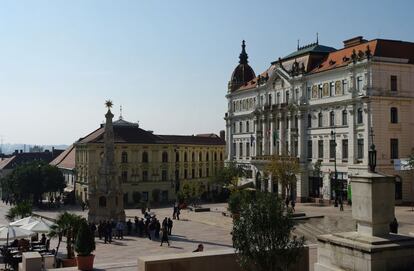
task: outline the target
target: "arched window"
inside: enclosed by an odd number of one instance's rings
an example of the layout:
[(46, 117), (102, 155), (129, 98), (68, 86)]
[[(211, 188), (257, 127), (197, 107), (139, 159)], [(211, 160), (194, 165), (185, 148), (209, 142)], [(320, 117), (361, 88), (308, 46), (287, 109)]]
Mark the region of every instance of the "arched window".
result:
[(214, 152), (214, 161), (217, 161), (217, 152)]
[(390, 117), (391, 123), (398, 123), (398, 109), (395, 107), (391, 107), (390, 112)]
[(209, 153), (207, 151), (206, 156), (206, 161), (209, 161)]
[(106, 198), (104, 196), (100, 196), (102, 197), (99, 197), (99, 207), (106, 207)]
[(168, 153), (164, 151), (162, 154), (162, 161), (163, 163), (167, 163), (168, 161)]
[(176, 151), (176, 162), (179, 162), (179, 153), (180, 152)]
[(224, 160), (223, 159), (223, 154), (224, 153), (220, 152), (220, 161)]
[(121, 159), (122, 163), (128, 163), (128, 156), (127, 152), (122, 152)]
[(307, 127), (310, 128), (312, 127), (312, 115), (310, 114), (308, 114), (307, 119)]
[(148, 163), (149, 161), (148, 157), (148, 153), (147, 152), (143, 152), (142, 155), (142, 162), (144, 163)]
[(199, 160), (201, 163), (202, 159), (202, 152), (200, 150), (199, 155)]
[(331, 128), (333, 126), (335, 126), (335, 113), (336, 112), (332, 111), (330, 113), (330, 122), (329, 120), (330, 123)]
[(187, 156), (187, 152), (185, 152), (184, 155), (184, 162), (187, 162), (188, 161)]
[(318, 127), (322, 127), (323, 123), (323, 116), (321, 111), (318, 115)]
[(347, 119), (347, 111), (346, 109), (342, 111), (342, 125), (346, 126), (347, 124), (348, 126)]

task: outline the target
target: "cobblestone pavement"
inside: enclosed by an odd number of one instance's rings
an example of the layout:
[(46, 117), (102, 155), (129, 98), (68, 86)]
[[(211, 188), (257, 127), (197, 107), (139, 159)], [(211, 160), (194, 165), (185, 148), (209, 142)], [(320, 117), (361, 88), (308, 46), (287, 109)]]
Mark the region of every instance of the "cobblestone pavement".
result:
[[(197, 213), (186, 210), (181, 211), (180, 221), (174, 220), (173, 233), (170, 247), (165, 246), (160, 247), (160, 242), (134, 236), (128, 236), (123, 240), (116, 240), (111, 244), (104, 244), (102, 240), (97, 240), (97, 248), (95, 252), (96, 257), (95, 262), (102, 265), (116, 263), (136, 263), (137, 257), (145, 255), (168, 254), (189, 252), (195, 249), (198, 243), (203, 243), (206, 250), (214, 250), (226, 248), (231, 248), (231, 238), (232, 218), (222, 215), (226, 210), (226, 204), (207, 204), (202, 207), (211, 207), (211, 212)], [(296, 208), (296, 212), (304, 212), (308, 216), (314, 216), (323, 215), (323, 218), (313, 218), (306, 220), (300, 222), (296, 230), (296, 234), (303, 235), (307, 238), (309, 243), (313, 243), (316, 241), (315, 236), (320, 234), (355, 230), (355, 223), (352, 218), (351, 209), (349, 206), (344, 206), (345, 210), (341, 213), (339, 209), (332, 206), (321, 206), (307, 203), (305, 204), (297, 204)], [(408, 234), (414, 231), (414, 213), (411, 207), (396, 207), (396, 216), (400, 226), (398, 231), (403, 234)], [(172, 208), (161, 208), (153, 210), (159, 219), (172, 216)], [(0, 202), (0, 224), (8, 224), (4, 217), (9, 207)], [(42, 211), (36, 211), (36, 213), (53, 218), (57, 216), (59, 212), (55, 210)], [(125, 211), (128, 217), (141, 216), (140, 210), (130, 209)], [(87, 216), (87, 211), (82, 212), (79, 208), (71, 208), (70, 211), (84, 216)], [(63, 253), (66, 251), (64, 242), (58, 250)], [(51, 247), (56, 247), (56, 240), (52, 240)]]

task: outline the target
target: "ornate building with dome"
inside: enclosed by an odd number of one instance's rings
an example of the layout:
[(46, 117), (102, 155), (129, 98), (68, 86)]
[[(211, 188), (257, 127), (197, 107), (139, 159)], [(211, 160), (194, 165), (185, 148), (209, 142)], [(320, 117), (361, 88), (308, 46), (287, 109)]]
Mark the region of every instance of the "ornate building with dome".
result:
[(272, 191), (276, 193), (287, 193), (276, 179), (266, 173), (266, 166), (273, 159), (297, 158), (301, 171), (296, 176), (296, 181), (290, 195), (298, 201), (328, 201), (341, 197), (345, 199), (349, 193), (348, 184), (348, 176), (367, 171), (369, 158), (374, 152), (370, 151), (375, 145), (376, 171), (396, 176), (396, 202), (414, 202), (414, 184), (413, 171), (404, 166), (408, 157), (414, 153), (414, 81), (414, 43), (402, 41), (380, 39), (366, 40), (361, 37), (356, 37), (344, 41), (344, 48), (337, 49), (319, 44), (318, 40), (314, 43), (300, 47), (284, 57), (276, 58), (265, 71), (256, 76), (254, 71), (248, 64), (245, 42), (243, 41), (239, 64), (234, 70), (229, 81), (227, 93), (228, 108), (225, 114), (226, 128), (226, 162), (234, 161), (246, 170), (247, 175), (241, 182), (253, 182), (257, 189)]

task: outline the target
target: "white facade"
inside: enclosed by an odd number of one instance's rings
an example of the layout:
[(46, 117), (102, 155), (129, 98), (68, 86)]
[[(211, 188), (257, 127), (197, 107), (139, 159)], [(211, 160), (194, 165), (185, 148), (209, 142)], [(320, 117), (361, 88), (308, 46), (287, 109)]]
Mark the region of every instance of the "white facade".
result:
[[(396, 41), (375, 40), (367, 42), (361, 38), (344, 49), (320, 53), (318, 43), (299, 49), (293, 57), (287, 57), (274, 62), (266, 72), (238, 89), (227, 94), (228, 108), (225, 119), (226, 121), (227, 161), (234, 161), (252, 172), (246, 179), (256, 182), (257, 187), (277, 191), (270, 180), (263, 180), (264, 168), (271, 155), (290, 156), (298, 157), (302, 169), (297, 181), (295, 193), (298, 201), (313, 198), (333, 199), (337, 189), (346, 198), (348, 177), (368, 170), (368, 149), (374, 142), (377, 152), (377, 171), (393, 175), (398, 175), (396, 187), (396, 201), (414, 201), (414, 184), (412, 171), (394, 171), (394, 159), (406, 158), (412, 153), (414, 146), (414, 77), (414, 66), (410, 57), (383, 57), (376, 46), (382, 42), (387, 43)], [(317, 160), (321, 161), (321, 180), (314, 174), (314, 167)], [(335, 161), (337, 170), (338, 189), (333, 188), (335, 179)], [(414, 50), (414, 43), (406, 43), (405, 45)], [(369, 136), (371, 128), (375, 137)]]

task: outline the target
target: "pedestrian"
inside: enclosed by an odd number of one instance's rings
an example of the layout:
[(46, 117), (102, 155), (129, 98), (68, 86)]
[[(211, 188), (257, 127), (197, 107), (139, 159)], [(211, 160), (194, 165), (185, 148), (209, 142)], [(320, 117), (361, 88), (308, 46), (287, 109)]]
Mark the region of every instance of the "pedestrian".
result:
[(178, 221), (179, 220), (181, 219), (179, 217), (180, 213), (180, 207), (177, 207), (176, 217)]
[(155, 222), (155, 238), (158, 239), (160, 238), (160, 235), (161, 225), (158, 219), (156, 219)]
[(112, 226), (110, 222), (109, 221), (105, 221), (103, 224), (104, 232), (104, 241), (105, 245), (107, 243), (111, 243), (112, 241)]
[(285, 201), (286, 209), (289, 207), (289, 203), (290, 201), (288, 196), (286, 196)]
[(176, 219), (176, 214), (178, 205), (177, 207), (177, 203), (175, 203), (173, 207), (173, 219)]
[(168, 245), (169, 247), (170, 245), (168, 235), (168, 231), (166, 227), (163, 227), (162, 230), (162, 235), (161, 242), (160, 246), (162, 246), (165, 241)]
[(132, 229), (132, 224), (131, 219), (129, 219), (126, 224), (127, 224), (127, 234), (130, 235), (131, 235)]
[(396, 234), (398, 234), (398, 222), (395, 216), (393, 220), (390, 224), (390, 232)]
[(101, 240), (103, 235), (103, 228), (102, 221), (100, 221), (98, 225), (98, 234), (99, 240)]
[(293, 198), (291, 201), (291, 206), (294, 213), (295, 211), (295, 201)]
[(138, 234), (139, 222), (138, 218), (139, 217), (135, 216), (134, 221), (135, 229), (135, 233)]
[(168, 230), (168, 234), (171, 235), (172, 233), (173, 222), (169, 217), (167, 222)]
[(166, 227), (166, 229), (168, 225), (168, 221), (167, 217), (165, 217), (162, 223), (162, 228)]
[(124, 225), (122, 221), (118, 221), (116, 227), (117, 233), (117, 237), (119, 240), (123, 239), (123, 235)]
[(143, 219), (141, 218), (138, 222), (138, 233), (141, 238), (144, 234), (145, 225)]

